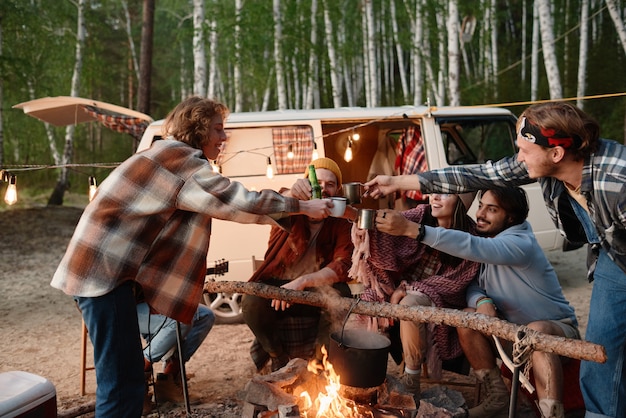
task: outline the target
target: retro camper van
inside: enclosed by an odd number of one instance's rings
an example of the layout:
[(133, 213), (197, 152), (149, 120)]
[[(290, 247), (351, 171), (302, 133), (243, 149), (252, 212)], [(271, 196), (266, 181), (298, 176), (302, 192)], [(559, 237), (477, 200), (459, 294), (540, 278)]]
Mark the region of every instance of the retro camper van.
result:
[[(349, 108), (232, 113), (226, 123), (228, 140), (219, 160), (213, 162), (215, 169), (234, 181), (239, 181), (251, 190), (287, 188), (303, 176), (310, 161), (317, 156), (326, 156), (336, 161), (341, 168), (344, 182), (364, 182), (379, 174), (393, 174), (406, 168), (405, 164), (413, 163), (412, 169), (420, 171), (456, 165), (477, 164), (515, 154), (515, 116), (507, 109), (470, 107), (434, 108), (419, 106), (378, 108)], [(214, 219), (208, 266), (226, 260), (229, 268), (217, 280), (246, 281), (251, 276), (256, 261), (263, 259), (269, 234), (269, 226), (239, 224)], [(538, 183), (525, 186), (531, 201), (529, 219), (537, 238), (544, 249), (561, 248), (562, 239), (551, 220), (544, 205)], [(205, 296), (205, 301), (211, 305), (221, 323), (240, 321), (240, 294), (214, 294)], [(137, 151), (148, 148), (154, 141), (160, 139), (162, 121), (155, 121), (146, 129)], [(399, 196), (394, 201), (366, 199), (358, 206), (371, 208), (390, 207), (401, 208), (406, 196)], [(427, 196), (409, 195), (412, 200), (426, 200)], [(476, 203), (469, 213), (475, 214)]]

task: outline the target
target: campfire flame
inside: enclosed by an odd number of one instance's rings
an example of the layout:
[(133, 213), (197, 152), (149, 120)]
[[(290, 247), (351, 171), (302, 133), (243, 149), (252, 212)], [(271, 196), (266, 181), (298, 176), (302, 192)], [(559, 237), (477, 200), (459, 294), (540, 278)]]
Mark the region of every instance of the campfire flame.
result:
[(323, 358), (322, 363), (322, 368), (314, 361), (310, 361), (307, 367), (310, 372), (322, 375), (326, 378), (325, 392), (323, 391), (319, 393), (314, 402), (307, 391), (303, 391), (300, 395), (303, 405), (301, 412), (305, 418), (357, 418), (374, 417), (371, 413), (364, 415), (359, 412), (354, 401), (345, 398), (340, 395), (341, 384), (340, 383), (340, 377), (334, 370), (333, 365), (329, 362), (326, 348), (322, 347)]

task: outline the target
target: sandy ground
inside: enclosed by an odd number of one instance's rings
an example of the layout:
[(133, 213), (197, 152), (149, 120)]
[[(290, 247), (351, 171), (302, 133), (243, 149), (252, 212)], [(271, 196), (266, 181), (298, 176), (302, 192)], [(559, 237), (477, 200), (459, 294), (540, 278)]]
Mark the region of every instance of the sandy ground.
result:
[[(13, 209), (0, 212), (0, 294), (2, 298), (0, 305), (0, 334), (3, 338), (0, 344), (0, 372), (18, 370), (30, 372), (47, 378), (55, 385), (59, 412), (63, 412), (95, 400), (95, 375), (93, 371), (87, 371), (86, 395), (80, 396), (81, 318), (70, 297), (50, 287), (49, 282), (64, 252), (82, 209), (73, 207), (38, 207), (26, 209)], [(223, 417), (241, 416), (241, 404), (238, 395), (255, 371), (248, 351), (253, 337), (246, 325), (216, 325), (196, 354), (187, 365), (187, 371), (196, 374), (189, 382), (191, 392), (201, 396), (204, 408), (213, 412), (205, 416)], [(591, 286), (585, 279), (585, 250), (564, 253), (556, 251), (547, 254), (558, 272), (567, 298), (576, 310), (583, 336), (586, 324)], [(178, 416), (179, 412), (170, 408), (168, 416)], [(88, 359), (89, 365), (91, 360), (89, 350)]]

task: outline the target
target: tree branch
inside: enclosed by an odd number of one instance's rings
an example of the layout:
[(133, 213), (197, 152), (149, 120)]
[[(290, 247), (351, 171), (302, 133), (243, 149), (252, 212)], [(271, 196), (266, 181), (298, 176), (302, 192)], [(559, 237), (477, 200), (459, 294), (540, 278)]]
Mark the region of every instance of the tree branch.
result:
[(606, 362), (606, 354), (603, 346), (580, 340), (567, 338), (541, 333), (524, 326), (513, 324), (503, 320), (481, 314), (466, 312), (453, 309), (419, 306), (410, 307), (395, 304), (360, 301), (356, 299), (341, 297), (331, 292), (307, 291), (295, 291), (261, 283), (228, 281), (208, 281), (203, 289), (210, 293), (231, 293), (250, 294), (270, 299), (279, 299), (289, 302), (317, 306), (335, 312), (341, 312), (344, 317), (351, 308), (353, 313), (377, 317), (385, 317), (418, 322), (426, 322), (476, 330), (484, 334), (493, 335), (514, 342), (519, 331), (523, 331), (534, 350), (561, 355), (572, 358), (602, 363)]

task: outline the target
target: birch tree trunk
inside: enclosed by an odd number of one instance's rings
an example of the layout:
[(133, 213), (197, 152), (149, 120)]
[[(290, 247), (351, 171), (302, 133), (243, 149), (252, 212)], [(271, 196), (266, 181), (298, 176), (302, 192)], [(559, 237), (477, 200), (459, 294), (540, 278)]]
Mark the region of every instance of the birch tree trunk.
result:
[(133, 65), (129, 72), (128, 79), (128, 107), (132, 108), (135, 101), (135, 90), (133, 87), (135, 83), (139, 83), (139, 61), (137, 61), (137, 53), (135, 50), (135, 43), (133, 40), (132, 28), (130, 14), (128, 10), (128, 3), (126, 0), (122, 0), (122, 7), (124, 10), (124, 18), (126, 21), (126, 38), (128, 38), (128, 48), (130, 52), (130, 63)]
[[(4, 75), (3, 67), (0, 65), (0, 167), (4, 166), (4, 130), (3, 126), (4, 112)], [(0, 61), (4, 61), (3, 50), (3, 34), (2, 17), (0, 17)]]
[(413, 104), (417, 106), (424, 102), (423, 84), (423, 65), (421, 47), (424, 36), (424, 30), (422, 9), (423, 9), (424, 0), (417, 0), (415, 8), (415, 17), (413, 21), (413, 33), (412, 56), (413, 85), (414, 97)]
[(209, 41), (209, 59), (208, 80), (207, 97), (212, 98), (216, 98), (216, 89), (217, 67), (217, 46), (218, 41), (217, 30), (217, 26), (214, 13), (212, 16), (209, 25), (210, 30)]
[(538, 5), (536, 1), (533, 4), (533, 30), (532, 34), (531, 57), (531, 91), (530, 100), (533, 101), (537, 100), (538, 96), (539, 58), (538, 58), (540, 46), (539, 33), (539, 20)]
[(527, 21), (526, 4), (526, 0), (522, 0), (522, 19), (521, 38), (522, 42), (521, 47), (521, 57), (522, 55), (520, 77), (523, 85), (526, 79), (526, 59), (527, 43), (526, 39), (527, 35), (527, 28), (528, 26)]
[(155, 4), (155, 0), (143, 0), (142, 30), (141, 39), (140, 64), (140, 73), (138, 95), (138, 111), (150, 115), (151, 88), (152, 62), (153, 50), (154, 14)]
[(304, 109), (313, 109), (313, 102), (314, 92), (318, 89), (317, 78), (317, 56), (315, 53), (315, 48), (317, 45), (317, 0), (311, 0), (311, 36), (309, 40), (311, 47), (309, 54), (309, 63), (307, 87), (303, 105)]
[[(242, 74), (241, 67), (242, 64), (241, 59), (241, 52), (242, 48), (241, 41), (241, 14), (243, 6), (243, 0), (235, 0), (235, 7), (236, 21), (234, 33), (235, 39), (235, 49), (234, 53), (235, 59), (233, 71), (234, 72), (233, 79), (235, 94), (235, 112), (241, 112), (243, 109), (242, 85), (241, 74)], [(278, 58), (274, 57), (278, 60), (276, 65), (279, 65)], [(277, 43), (275, 39), (275, 48)], [(280, 108), (284, 109), (285, 107)]]
[(317, 74), (318, 76), (317, 67), (318, 62), (316, 53), (313, 46), (317, 45), (317, 0), (311, 0), (311, 11), (310, 22), (311, 26), (310, 43), (312, 47), (309, 52), (308, 69), (308, 77), (306, 95), (304, 101), (304, 109), (312, 109), (314, 101), (314, 92), (318, 89)]
[[(125, 27), (127, 37), (129, 45), (129, 49), (131, 54), (131, 58), (133, 65), (133, 71), (135, 76), (138, 81), (140, 76), (139, 70), (139, 66), (136, 53), (134, 42), (132, 36), (132, 32), (131, 19), (129, 11), (127, 2), (126, 0), (122, 0), (122, 5), (124, 12), (126, 24)], [(132, 107), (132, 100), (131, 102), (130, 102)]]
[(538, 7), (543, 55), (547, 78), (549, 86), (550, 99), (559, 99), (563, 97), (562, 92), (562, 88), (555, 48), (555, 42), (553, 30), (553, 23), (549, 0), (536, 0)]
[[(180, 58), (180, 99), (181, 101), (187, 98), (193, 90), (193, 83), (189, 83), (188, 80), (187, 68), (185, 54), (185, 44), (182, 40), (179, 42)], [(191, 90), (189, 89), (191, 85)]]
[(498, 24), (496, 12), (497, 12), (496, 4), (496, 0), (492, 0), (489, 6), (491, 10), (489, 22), (491, 29), (491, 44), (492, 86), (491, 90), (494, 97), (497, 101), (498, 95), (498, 76), (499, 71), (498, 36)]
[(283, 110), (287, 109), (287, 100), (285, 78), (283, 67), (282, 38), (282, 21), (281, 4), (280, 0), (273, 0), (274, 36), (274, 54), (276, 78), (277, 87), (276, 88), (278, 103), (278, 110)]
[(618, 10), (618, 6), (616, 0), (605, 0), (609, 13), (614, 23), (618, 36), (620, 40), (625, 53), (626, 53), (626, 27), (623, 22)]
[(364, 74), (365, 96), (365, 107), (371, 107), (372, 88), (371, 84), (372, 80), (370, 76), (370, 70), (371, 60), (369, 56), (368, 43), (368, 37), (367, 30), (368, 26), (367, 19), (367, 14), (365, 11), (365, 6), (364, 1), (367, 0), (362, 0), (361, 5), (362, 3), (361, 24), (361, 35), (363, 63), (362, 69)]
[(339, 71), (336, 53), (333, 40), (333, 29), (327, 4), (323, 1), (323, 11), (325, 26), (325, 32), (328, 54), (330, 69), (330, 76), (333, 101), (333, 107), (338, 108), (342, 107), (341, 98), (341, 92), (339, 84)]
[[(77, 7), (77, 29), (76, 40), (75, 59), (71, 83), (70, 96), (78, 98), (80, 90), (81, 72), (83, 64), (83, 50), (86, 36), (86, 32), (84, 14), (87, 0), (78, 0)], [(67, 126), (66, 130), (63, 155), (61, 161), (62, 167), (55, 187), (48, 201), (48, 205), (63, 205), (64, 194), (68, 187), (68, 168), (65, 166), (72, 161), (73, 153), (73, 145), (75, 125), (73, 124)]]
[(368, 107), (374, 107), (379, 105), (378, 88), (378, 69), (376, 56), (375, 39), (375, 32), (373, 12), (373, 4), (371, 0), (363, 0), (363, 14), (364, 20), (363, 30), (365, 55), (367, 64), (366, 69), (367, 86), (366, 101)]
[(193, 39), (192, 43), (193, 47), (194, 67), (194, 82), (193, 89), (194, 95), (203, 96), (206, 91), (206, 73), (207, 75), (206, 61), (204, 27), (205, 15), (204, 0), (193, 0)]
[(398, 65), (398, 71), (401, 83), (403, 102), (408, 104), (409, 96), (409, 91), (408, 78), (406, 66), (404, 59), (404, 53), (399, 38), (399, 32), (397, 20), (397, 14), (395, 5), (395, 1), (391, 0), (390, 3), (390, 10), (391, 26), (394, 45), (395, 43), (396, 54)]
[(483, 19), (485, 23), (482, 27), (481, 32), (481, 42), (480, 44), (483, 49), (481, 55), (483, 58), (483, 64), (481, 67), (483, 70), (483, 79), (485, 86), (489, 86), (492, 84), (493, 74), (493, 66), (492, 62), (493, 56), (491, 52), (490, 29), (496, 29), (494, 28), (490, 28), (489, 22), (491, 21), (491, 16), (492, 12), (489, 0), (481, 0), (482, 6), (485, 12)]
[(582, 110), (584, 106), (584, 101), (580, 98), (584, 96), (586, 91), (587, 62), (589, 35), (588, 37), (589, 1), (587, 0), (581, 0), (580, 28), (579, 55), (577, 81), (577, 106)]
[(460, 62), (459, 39), (459, 21), (457, 0), (450, 0), (448, 3), (448, 16), (447, 29), (448, 37), (447, 41), (448, 45), (448, 76), (449, 98), (451, 106), (460, 106), (461, 101), (460, 96), (459, 80), (460, 78)]
[[(46, 132), (46, 136), (48, 141), (48, 146), (53, 160), (55, 164), (60, 165), (61, 163), (61, 156), (57, 148), (54, 133), (52, 126), (48, 123), (44, 121), (44, 127)], [(34, 100), (37, 98), (35, 94), (35, 90), (31, 80), (27, 80), (27, 86), (30, 100)], [(16, 161), (18, 158), (20, 156), (16, 156)]]
[[(437, 104), (442, 106), (446, 104), (446, 89), (448, 73), (448, 68), (447, 66), (448, 62), (446, 42), (446, 36), (444, 31), (437, 31), (437, 45), (439, 66), (437, 74), (437, 96), (439, 99)], [(437, 22), (437, 27), (445, 27), (447, 22), (446, 12), (442, 14), (437, 14), (436, 18)]]

